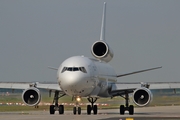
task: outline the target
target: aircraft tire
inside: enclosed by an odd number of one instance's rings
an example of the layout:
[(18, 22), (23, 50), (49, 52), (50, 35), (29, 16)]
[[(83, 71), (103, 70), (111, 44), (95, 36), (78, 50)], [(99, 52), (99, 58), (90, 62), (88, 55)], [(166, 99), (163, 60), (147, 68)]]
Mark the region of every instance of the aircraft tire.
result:
[(76, 115), (76, 107), (73, 107), (73, 114)]
[(98, 114), (97, 113), (98, 108), (97, 105), (94, 105), (93, 108), (94, 115)]
[(80, 116), (81, 112), (81, 107), (78, 107), (78, 113)]
[(91, 108), (92, 110), (91, 105), (87, 105), (87, 115), (90, 115), (91, 113)]
[(64, 106), (63, 105), (59, 105), (59, 114), (64, 114)]
[(123, 115), (124, 115), (125, 109), (124, 105), (120, 105), (120, 114)]
[(134, 107), (135, 106), (131, 105), (129, 107), (129, 115), (133, 115), (134, 113)]
[(54, 114), (55, 112), (54, 108), (55, 106), (54, 105), (50, 105), (50, 109), (49, 107), (50, 114)]

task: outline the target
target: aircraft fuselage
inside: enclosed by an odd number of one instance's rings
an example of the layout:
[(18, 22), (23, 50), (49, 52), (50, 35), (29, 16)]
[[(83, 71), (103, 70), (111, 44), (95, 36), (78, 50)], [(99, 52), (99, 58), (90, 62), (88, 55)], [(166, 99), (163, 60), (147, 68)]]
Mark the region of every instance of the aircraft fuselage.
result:
[(87, 97), (89, 96), (94, 97), (109, 97), (109, 90), (110, 92), (112, 86), (111, 85), (117, 81), (117, 79), (116, 74), (114, 70), (109, 64), (102, 61), (86, 57), (82, 56), (75, 56), (67, 59), (61, 64), (58, 70), (57, 76), (60, 87), (66, 94), (70, 96)]

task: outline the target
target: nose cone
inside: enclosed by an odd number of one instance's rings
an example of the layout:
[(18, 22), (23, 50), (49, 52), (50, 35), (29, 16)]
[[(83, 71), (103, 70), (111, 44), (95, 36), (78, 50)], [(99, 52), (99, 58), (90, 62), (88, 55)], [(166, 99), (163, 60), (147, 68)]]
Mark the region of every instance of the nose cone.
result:
[(63, 74), (62, 74), (59, 76), (59, 80), (58, 80), (60, 84), (61, 89), (67, 94), (70, 96), (85, 96), (91, 93), (93, 89), (93, 83), (91, 79), (87, 74), (75, 72), (76, 73), (71, 72), (67, 72)]
[(94, 88), (93, 74), (92, 68), (93, 64), (92, 60), (86, 57), (82, 56), (75, 56), (67, 59), (61, 64), (57, 74), (58, 76), (58, 81), (61, 88), (67, 95), (72, 96), (79, 96), (84, 97), (88, 95), (92, 92)]
[(77, 74), (71, 73), (67, 74), (69, 73), (65, 74), (64, 73), (62, 80), (61, 78), (61, 82), (64, 87), (68, 86), (73, 87), (79, 84), (81, 84), (81, 80), (82, 82), (86, 77), (83, 75), (79, 74), (75, 73)]

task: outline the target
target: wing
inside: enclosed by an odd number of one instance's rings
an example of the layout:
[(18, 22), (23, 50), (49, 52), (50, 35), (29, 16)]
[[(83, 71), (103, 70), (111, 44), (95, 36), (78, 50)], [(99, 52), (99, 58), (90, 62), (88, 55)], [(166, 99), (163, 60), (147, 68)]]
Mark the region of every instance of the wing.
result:
[(157, 68), (153, 68), (142, 70), (129, 73), (117, 75), (116, 77), (121, 77), (130, 75), (139, 73), (148, 71), (162, 68), (163, 67), (155, 67)]
[[(123, 95), (131, 93), (138, 88), (142, 87), (142, 84), (140, 83), (117, 83), (112, 85), (111, 93), (109, 93), (113, 96), (116, 96)], [(154, 67), (156, 68), (152, 68), (138, 71), (128, 73), (124, 74), (117, 75), (116, 77), (121, 77), (130, 75), (139, 73), (153, 70), (163, 68), (161, 67)], [(147, 89), (147, 86), (143, 86), (146, 87)]]
[(58, 84), (52, 83), (37, 83), (39, 82), (31, 83), (17, 82), (12, 83), (14, 82), (5, 83), (7, 82), (1, 82), (0, 84), (0, 88), (16, 89), (27, 89), (31, 87), (36, 87), (37, 88), (50, 90), (57, 91), (62, 91), (59, 86)]
[(117, 83), (112, 85), (112, 88), (110, 94), (113, 96), (125, 95), (127, 93), (133, 93), (134, 91), (135, 90), (142, 87), (145, 87), (151, 90), (154, 89), (179, 89), (180, 87), (180, 82), (152, 82), (146, 83), (142, 82), (130, 83), (117, 82)]
[(121, 96), (126, 94), (133, 93), (133, 91), (141, 86), (141, 84), (127, 83), (115, 83), (117, 84), (112, 84), (112, 88), (110, 93), (113, 97), (116, 96)]
[(51, 93), (52, 91), (55, 92), (56, 98), (59, 98), (57, 97), (59, 94), (63, 94), (61, 96), (67, 95), (60, 89), (61, 88), (57, 85), (59, 84), (50, 83), (46, 84), (48, 83), (37, 83), (39, 82), (31, 83), (22, 83), (18, 82), (14, 83), (5, 83), (1, 82), (0, 84), (0, 88), (13, 89), (11, 90), (17, 89), (21, 89), (23, 90), (22, 95), (22, 99), (25, 104), (29, 106), (36, 106), (40, 103), (41, 99), (41, 96), (40, 89), (45, 89), (49, 90), (49, 96), (51, 96)]
[(149, 89), (176, 89), (180, 88), (180, 82), (149, 82), (151, 83), (146, 83), (144, 84), (149, 84)]

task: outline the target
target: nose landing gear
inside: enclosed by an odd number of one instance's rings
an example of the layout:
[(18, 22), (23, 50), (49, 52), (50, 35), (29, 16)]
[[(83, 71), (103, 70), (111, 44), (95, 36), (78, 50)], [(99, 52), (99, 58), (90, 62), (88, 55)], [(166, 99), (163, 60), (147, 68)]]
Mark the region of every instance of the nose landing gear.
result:
[(77, 111), (80, 116), (81, 112), (81, 107), (79, 105), (79, 101), (80, 103), (81, 99), (82, 98), (78, 97), (76, 99), (76, 105), (77, 106), (73, 107), (73, 114), (75, 115)]
[[(59, 111), (59, 114), (64, 114), (64, 105), (58, 105), (58, 99), (66, 95), (67, 94), (61, 94), (63, 95), (59, 96), (59, 91), (55, 91), (54, 97), (52, 105), (51, 104), (49, 110), (50, 114), (55, 114), (55, 111)], [(92, 110), (95, 116), (96, 115), (98, 111), (98, 109), (97, 105), (94, 105), (94, 104), (97, 100), (99, 98), (94, 98), (90, 97), (86, 99), (91, 103), (91, 105), (87, 105), (87, 115), (90, 115), (91, 113)], [(80, 116), (81, 112), (81, 107), (79, 106), (79, 102), (81, 101), (80, 97), (76, 97), (76, 104), (73, 108), (73, 114), (76, 115), (74, 114), (79, 114)]]
[(73, 114), (75, 115), (76, 113), (77, 111), (80, 116), (81, 112), (81, 107), (74, 107), (73, 110)]

